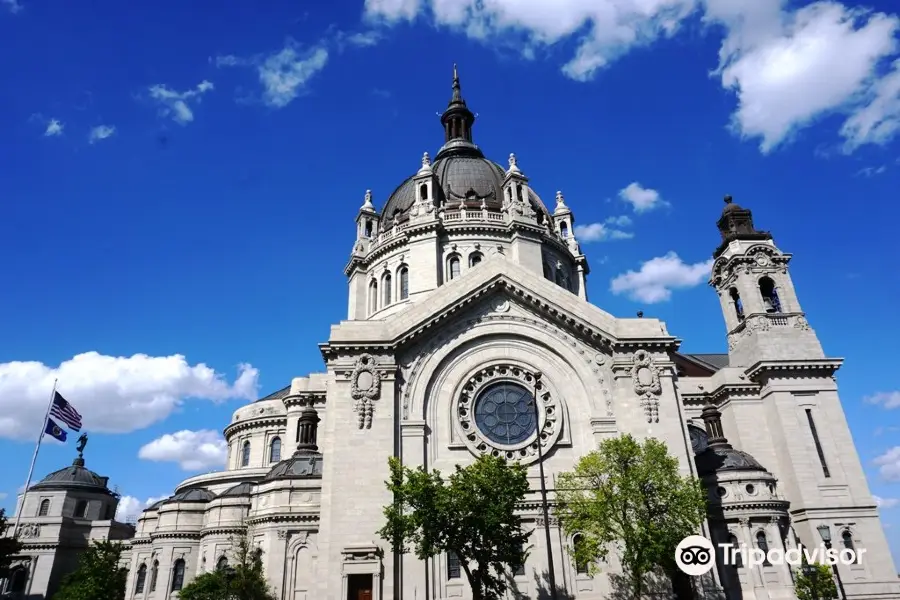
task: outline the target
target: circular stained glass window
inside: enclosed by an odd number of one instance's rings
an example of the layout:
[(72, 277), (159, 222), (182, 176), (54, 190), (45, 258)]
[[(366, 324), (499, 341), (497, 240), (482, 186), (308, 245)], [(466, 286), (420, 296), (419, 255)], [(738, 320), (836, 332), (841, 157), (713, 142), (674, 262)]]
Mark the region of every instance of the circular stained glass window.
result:
[(474, 409), (476, 426), (485, 436), (495, 443), (505, 445), (515, 445), (525, 441), (536, 431), (536, 422), (533, 403), (533, 394), (524, 386), (511, 382), (499, 382), (489, 386), (483, 390), (476, 400)]

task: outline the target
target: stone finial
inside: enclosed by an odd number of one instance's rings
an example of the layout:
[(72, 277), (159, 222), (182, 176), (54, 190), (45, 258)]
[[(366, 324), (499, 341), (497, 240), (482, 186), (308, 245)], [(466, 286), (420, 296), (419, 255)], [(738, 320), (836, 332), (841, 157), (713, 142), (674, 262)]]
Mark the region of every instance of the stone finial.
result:
[(362, 209), (370, 209), (374, 210), (374, 206), (372, 202), (372, 190), (366, 190), (365, 195), (365, 200)]
[(558, 214), (558, 213), (567, 211), (569, 210), (565, 202), (563, 194), (561, 191), (557, 191), (555, 199), (556, 199), (556, 206), (554, 210), (554, 214)]
[(508, 161), (509, 167), (507, 172), (514, 173), (522, 173), (517, 165), (517, 159), (514, 153), (510, 153)]
[(422, 157), (421, 164), (418, 174), (427, 174), (432, 172), (431, 161), (428, 152), (424, 152)]
[(733, 201), (733, 199), (731, 195), (726, 195), (725, 197), (724, 195), (724, 200), (725, 204), (731, 204)]

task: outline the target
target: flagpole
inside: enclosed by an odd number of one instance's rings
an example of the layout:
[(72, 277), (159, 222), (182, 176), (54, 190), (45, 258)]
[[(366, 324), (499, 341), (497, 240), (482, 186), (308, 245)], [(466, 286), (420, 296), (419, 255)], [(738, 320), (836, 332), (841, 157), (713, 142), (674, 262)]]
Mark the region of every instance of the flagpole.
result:
[(19, 526), (23, 511), (25, 507), (25, 503), (32, 478), (34, 469), (43, 437), (45, 432), (50, 413), (56, 393), (58, 379), (55, 379), (47, 408), (37, 441), (31, 462), (22, 498), (21, 505), (17, 511), (16, 518), (13, 530), (13, 537), (17, 536)]

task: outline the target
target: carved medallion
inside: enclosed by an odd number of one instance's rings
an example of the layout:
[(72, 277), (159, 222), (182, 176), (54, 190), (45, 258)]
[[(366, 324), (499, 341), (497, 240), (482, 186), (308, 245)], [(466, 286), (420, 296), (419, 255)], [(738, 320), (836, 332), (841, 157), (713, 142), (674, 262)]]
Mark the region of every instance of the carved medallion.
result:
[(374, 401), (380, 397), (381, 385), (381, 377), (376, 368), (375, 358), (368, 354), (363, 354), (358, 357), (354, 370), (351, 375), (351, 395), (354, 400), (354, 409), (358, 416), (358, 424), (360, 429), (371, 428), (372, 419), (374, 412)]
[(29, 523), (20, 527), (19, 534), (21, 538), (35, 538), (40, 537), (40, 532), (41, 528), (39, 524), (33, 523)]
[(633, 357), (633, 366), (631, 370), (632, 380), (635, 394), (640, 398), (640, 402), (649, 423), (659, 422), (658, 412), (659, 400), (657, 396), (661, 393), (661, 387), (658, 367), (654, 364), (651, 356), (646, 350), (638, 350)]

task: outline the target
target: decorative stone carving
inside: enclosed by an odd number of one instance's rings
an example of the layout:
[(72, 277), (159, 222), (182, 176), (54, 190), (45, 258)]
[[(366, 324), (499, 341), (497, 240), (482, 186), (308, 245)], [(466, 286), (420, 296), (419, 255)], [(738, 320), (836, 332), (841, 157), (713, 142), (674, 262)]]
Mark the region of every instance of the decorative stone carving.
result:
[(517, 365), (507, 364), (487, 366), (474, 374), (465, 385), (455, 407), (457, 422), (462, 434), (462, 439), (471, 452), (476, 455), (490, 454), (519, 462), (532, 462), (537, 459), (539, 442), (544, 453), (555, 444), (559, 437), (562, 429), (562, 409), (558, 402), (545, 387), (538, 391), (536, 401), (538, 405), (539, 417), (538, 426), (533, 434), (520, 443), (507, 446), (496, 443), (481, 431), (475, 421), (476, 402), (482, 391), (492, 384), (503, 381), (517, 383), (534, 392), (534, 378), (531, 372)]
[(19, 536), (22, 538), (36, 538), (40, 537), (41, 529), (40, 525), (35, 523), (27, 523), (19, 528)]
[(445, 333), (432, 337), (427, 345), (423, 346), (413, 362), (403, 366), (403, 382), (401, 387), (403, 420), (410, 419), (410, 390), (415, 379), (429, 355), (480, 324), (502, 321), (507, 321), (525, 324), (541, 329), (553, 334), (575, 349), (589, 366), (592, 362), (591, 369), (595, 376), (602, 394), (606, 409), (606, 417), (614, 417), (612, 399), (605, 375), (611, 361), (601, 353), (596, 353), (596, 349), (580, 342), (558, 327), (544, 320), (539, 320), (524, 316), (499, 313), (481, 315), (474, 318), (459, 321), (451, 328), (446, 329)]
[[(541, 529), (545, 527), (547, 522), (543, 516), (538, 516), (535, 520), (535, 527)], [(559, 527), (559, 521), (557, 517), (551, 516), (549, 518), (549, 523), (550, 527)]]
[(374, 410), (374, 401), (380, 397), (381, 387), (381, 374), (377, 371), (374, 357), (368, 354), (363, 354), (358, 357), (354, 370), (351, 375), (351, 395), (355, 402), (354, 409), (358, 416), (358, 424), (360, 429), (371, 427)]
[(282, 540), (283, 540), (287, 539), (288, 535), (288, 531), (285, 529), (280, 529), (276, 531), (277, 537), (277, 539)]
[(493, 311), (497, 313), (507, 313), (510, 309), (510, 303), (508, 299), (501, 297), (494, 300)]
[(635, 394), (640, 398), (640, 403), (644, 410), (648, 423), (654, 423), (659, 422), (658, 412), (659, 402), (658, 396), (661, 392), (661, 386), (658, 367), (653, 363), (652, 356), (645, 350), (639, 350), (634, 353), (631, 374)]
[(690, 437), (693, 452), (696, 454), (700, 454), (708, 448), (708, 436), (705, 430), (695, 425), (688, 425), (688, 429)]
[(802, 331), (810, 330), (810, 327), (807, 321), (803, 315), (797, 315), (794, 320), (793, 327)]

